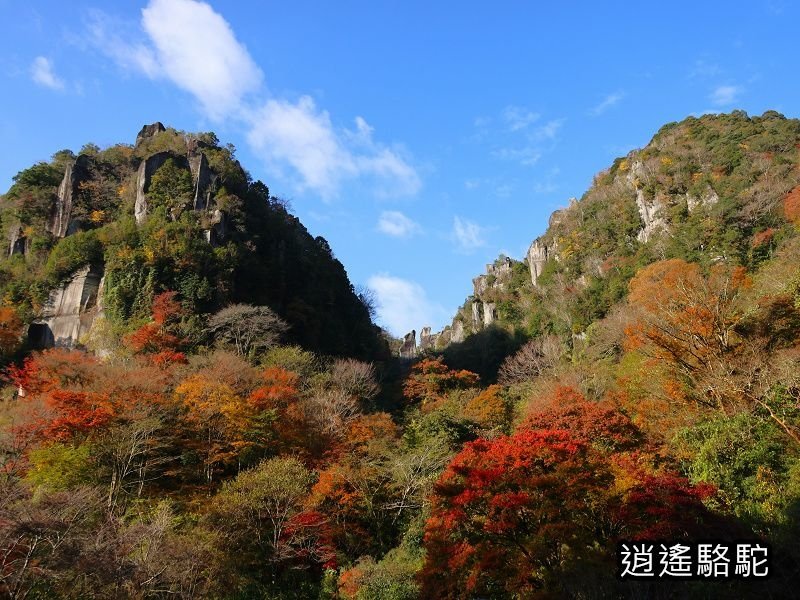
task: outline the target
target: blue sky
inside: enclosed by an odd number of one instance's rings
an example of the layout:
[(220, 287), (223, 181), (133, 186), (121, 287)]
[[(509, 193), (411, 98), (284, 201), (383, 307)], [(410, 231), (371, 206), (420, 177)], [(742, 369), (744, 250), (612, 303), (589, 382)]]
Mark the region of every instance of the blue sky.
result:
[(789, 1), (694, 3), (575, 2), (561, 8), (554, 3), (418, 2), (198, 2), (190, 0), (0, 2), (4, 33), (0, 41), (0, 140), (0, 189), (6, 190), (16, 172), (60, 149), (133, 141), (140, 125), (158, 120), (185, 131), (215, 131), (222, 141), (233, 143), (244, 166), (290, 204), (312, 234), (326, 237), (355, 284), (372, 286), (381, 302), (380, 321), (397, 335), (427, 325), (441, 328), (471, 291), (471, 279), (501, 252), (522, 259), (529, 243), (544, 231), (549, 214), (586, 190), (594, 175), (630, 150), (645, 145), (662, 124), (696, 114), (740, 108), (756, 115), (770, 109), (800, 117), (796, 30), (800, 10)]

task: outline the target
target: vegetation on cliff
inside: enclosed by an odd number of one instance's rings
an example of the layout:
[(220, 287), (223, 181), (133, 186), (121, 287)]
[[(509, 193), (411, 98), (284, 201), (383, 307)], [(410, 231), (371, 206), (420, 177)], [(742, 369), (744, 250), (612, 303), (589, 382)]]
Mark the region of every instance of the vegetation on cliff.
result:
[[(145, 136), (134, 147), (84, 148), (81, 161), (65, 152), (20, 174), (4, 200), (0, 218), (18, 250), (1, 263), (0, 341), (8, 380), (0, 410), (0, 589), (12, 598), (109, 597), (400, 599), (427, 598), (790, 597), (797, 588), (800, 558), (796, 541), (800, 515), (800, 122), (769, 112), (757, 118), (737, 113), (688, 119), (662, 128), (648, 146), (614, 162), (581, 199), (555, 214), (527, 263), (502, 258), (493, 266), (492, 279), (476, 280), (476, 298), (495, 318), (475, 323), (469, 303), (460, 315), (472, 334), (410, 362), (387, 359), (361, 302), (322, 239), (313, 240), (263, 184), (253, 182), (211, 134), (196, 137), (217, 180), (213, 198), (225, 221), (195, 206), (198, 179), (185, 164), (187, 137), (170, 130)], [(770, 544), (773, 574), (759, 581), (629, 582), (616, 578), (616, 543), (621, 540), (709, 540), (756, 540)], [(80, 350), (29, 351), (21, 335), (54, 287), (88, 261), (104, 265), (104, 327), (94, 327)], [(73, 196), (72, 231), (62, 238), (51, 233), (52, 205), (68, 163), (93, 173)], [(169, 151), (148, 182), (146, 218), (136, 222), (136, 175), (144, 159)]]

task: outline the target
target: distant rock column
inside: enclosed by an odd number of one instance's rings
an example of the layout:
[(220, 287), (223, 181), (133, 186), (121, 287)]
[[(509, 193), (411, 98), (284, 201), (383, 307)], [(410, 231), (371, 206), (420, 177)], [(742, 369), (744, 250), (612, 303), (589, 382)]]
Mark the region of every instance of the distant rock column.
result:
[(484, 327), (490, 326), (496, 319), (496, 307), (495, 303), (489, 303), (483, 302), (483, 323)]
[(78, 185), (86, 176), (89, 159), (87, 155), (79, 155), (76, 160), (67, 164), (64, 175), (58, 189), (51, 212), (50, 220), (46, 229), (55, 237), (62, 238), (76, 232), (79, 224), (72, 220), (72, 213), (75, 195)]
[(450, 343), (460, 343), (464, 341), (465, 337), (464, 327), (463, 322), (459, 319), (455, 319), (452, 324), (452, 332), (450, 338)]
[(427, 326), (422, 328), (420, 334), (420, 338), (419, 351), (422, 352), (435, 349), (439, 338), (440, 334), (435, 334), (431, 332), (431, 327)]
[(147, 193), (153, 173), (167, 161), (172, 155), (168, 152), (160, 152), (149, 157), (141, 162), (137, 173), (136, 196), (134, 211), (136, 223), (139, 224), (143, 223), (146, 218), (148, 210)]
[(189, 165), (192, 175), (195, 189), (193, 203), (194, 210), (199, 211), (205, 210), (209, 208), (211, 202), (212, 188), (214, 177), (204, 153), (200, 153), (189, 158)]
[(472, 312), (472, 318), (473, 330), (477, 330), (481, 325), (482, 320), (481, 315), (481, 303), (477, 301), (473, 301), (471, 306)]
[(532, 284), (536, 287), (538, 278), (541, 276), (548, 258), (549, 252), (547, 246), (538, 239), (533, 242), (529, 248), (527, 256), (531, 276)]
[(407, 359), (411, 359), (415, 358), (417, 354), (416, 335), (416, 330), (413, 330), (404, 336), (404, 340), (399, 352), (399, 357)]

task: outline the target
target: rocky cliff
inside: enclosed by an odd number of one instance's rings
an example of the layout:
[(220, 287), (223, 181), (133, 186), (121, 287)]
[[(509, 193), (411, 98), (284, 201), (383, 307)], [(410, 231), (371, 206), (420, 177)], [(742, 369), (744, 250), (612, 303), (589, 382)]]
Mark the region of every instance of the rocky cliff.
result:
[(60, 347), (75, 347), (90, 329), (96, 317), (102, 313), (103, 307), (102, 297), (103, 293), (103, 268), (92, 265), (87, 265), (74, 273), (70, 279), (51, 292), (37, 319), (30, 325), (29, 334), (31, 343), (35, 348)]
[(17, 174), (14, 185), (0, 199), (0, 228), (6, 244), (0, 258), (0, 295), (17, 307), (30, 326), (30, 341), (35, 347), (78, 345), (99, 313), (105, 315), (114, 331), (124, 332), (130, 323), (148, 319), (153, 297), (165, 290), (176, 291), (198, 337), (207, 316), (234, 302), (270, 307), (290, 325), (288, 341), (304, 345), (322, 354), (371, 358), (386, 353), (386, 345), (328, 243), (321, 237), (313, 237), (261, 181), (253, 181), (236, 158), (233, 145), (221, 145), (213, 133), (186, 133), (155, 123), (141, 127), (134, 145), (119, 144), (103, 149), (88, 143), (78, 154), (62, 149), (48, 162), (41, 162)]
[[(566, 207), (551, 214), (546, 232), (532, 242), (522, 263), (503, 257), (473, 280), (473, 291), (454, 318), (452, 325), (437, 334), (426, 334), (426, 342), (419, 345), (420, 351), (441, 348), (495, 325), (531, 334), (558, 333), (571, 340), (581, 340), (590, 324), (626, 295), (628, 282), (639, 267), (661, 259), (675, 257), (690, 261), (730, 261), (749, 266), (769, 255), (774, 237), (786, 223), (781, 213), (781, 201), (800, 181), (800, 122), (771, 111), (752, 118), (739, 110), (727, 115), (707, 115), (664, 126), (644, 148), (633, 151), (596, 176), (590, 189), (578, 200), (571, 198)], [(513, 276), (517, 264), (528, 269), (527, 282)]]

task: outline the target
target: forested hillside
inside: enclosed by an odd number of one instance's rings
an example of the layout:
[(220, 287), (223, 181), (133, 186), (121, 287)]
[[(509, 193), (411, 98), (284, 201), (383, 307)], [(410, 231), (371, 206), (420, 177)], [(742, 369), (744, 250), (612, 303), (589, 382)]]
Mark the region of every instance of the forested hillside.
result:
[[(156, 124), (143, 127), (134, 145), (120, 144), (102, 150), (89, 143), (76, 154), (68, 150), (58, 151), (49, 163), (39, 163), (17, 174), (9, 191), (3, 196), (0, 224), (10, 246), (0, 265), (0, 294), (25, 323), (45, 314), (58, 318), (70, 312), (69, 307), (48, 306), (48, 295), (70, 280), (79, 269), (89, 266), (103, 279), (100, 294), (105, 326), (119, 336), (148, 321), (153, 296), (168, 289), (177, 292), (188, 317), (182, 321), (183, 335), (194, 345), (203, 344), (202, 317), (235, 302), (269, 306), (290, 324), (287, 338), (334, 355), (373, 357), (381, 352), (382, 342), (370, 319), (369, 308), (355, 293), (344, 270), (323, 238), (313, 237), (260, 180), (254, 182), (235, 158), (233, 146), (221, 146), (213, 133), (187, 134)], [(68, 335), (64, 343), (72, 347), (81, 342), (79, 335)], [(89, 308), (85, 301), (71, 312), (84, 313)]]
[[(8, 257), (0, 261), (0, 345), (5, 369), (0, 421), (0, 590), (10, 598), (300, 598), (345, 599), (485, 598), (701, 598), (794, 597), (800, 582), (800, 163), (800, 122), (771, 111), (755, 118), (740, 111), (666, 124), (646, 147), (614, 162), (580, 199), (558, 212), (522, 262), (501, 257), (482, 278), (449, 329), (427, 340), (415, 358), (393, 358), (370, 318), (368, 298), (356, 294), (323, 238), (313, 239), (283, 204), (249, 176), (213, 134), (187, 135), (156, 124), (141, 131), (136, 144), (63, 152), (18, 174), (2, 202), (0, 222), (9, 239)], [(770, 547), (770, 578), (619, 579), (618, 542), (647, 542), (750, 541)]]

